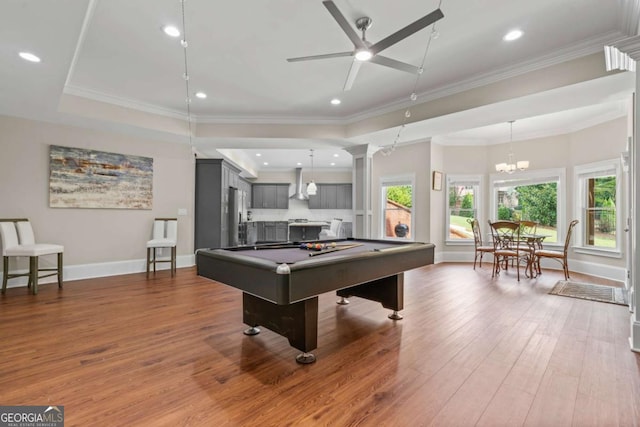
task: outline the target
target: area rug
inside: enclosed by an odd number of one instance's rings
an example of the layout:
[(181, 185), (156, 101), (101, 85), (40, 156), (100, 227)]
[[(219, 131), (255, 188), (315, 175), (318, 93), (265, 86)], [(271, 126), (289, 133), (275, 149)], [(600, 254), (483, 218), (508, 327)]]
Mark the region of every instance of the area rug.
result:
[(624, 288), (599, 285), (577, 282), (569, 280), (559, 280), (548, 294), (550, 294), (595, 301), (623, 305), (628, 305), (627, 292)]

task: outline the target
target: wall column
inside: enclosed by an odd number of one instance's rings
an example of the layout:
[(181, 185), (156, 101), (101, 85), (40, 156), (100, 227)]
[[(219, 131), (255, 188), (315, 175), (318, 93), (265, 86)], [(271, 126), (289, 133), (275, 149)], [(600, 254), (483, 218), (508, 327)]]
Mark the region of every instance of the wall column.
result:
[[(636, 72), (636, 80), (633, 107), (633, 137), (629, 147), (629, 179), (631, 187), (630, 193), (631, 197), (630, 203), (632, 214), (628, 225), (630, 234), (631, 250), (630, 264), (628, 267), (629, 279), (631, 286), (629, 290), (631, 316), (630, 321), (630, 346), (633, 351), (640, 352), (640, 254), (639, 248), (640, 240), (639, 214), (640, 210), (640, 186), (637, 182), (640, 177), (640, 155), (637, 144), (640, 134), (637, 123), (640, 123), (640, 104), (638, 98), (638, 88), (640, 88), (640, 72)], [(605, 47), (606, 71), (617, 70), (629, 70), (635, 68), (640, 57), (640, 36), (636, 35), (616, 42), (612, 45)], [(636, 33), (638, 28), (636, 20), (634, 29)]]
[(630, 165), (629, 170), (629, 183), (631, 186), (631, 200), (629, 201), (632, 213), (630, 220), (629, 228), (631, 243), (631, 257), (627, 258), (631, 260), (631, 264), (627, 266), (631, 288), (629, 290), (631, 315), (630, 322), (630, 346), (633, 351), (640, 352), (640, 285), (639, 281), (640, 269), (640, 252), (637, 245), (640, 244), (640, 229), (638, 220), (640, 209), (640, 186), (638, 182), (640, 167), (640, 155), (637, 144), (638, 138), (640, 137), (637, 123), (640, 123), (640, 106), (638, 102), (637, 90), (640, 86), (640, 73), (636, 72), (636, 93), (634, 94), (633, 137), (629, 145), (629, 161)]
[(373, 154), (377, 151), (377, 147), (373, 147), (367, 144), (352, 147), (345, 149), (353, 156), (352, 165), (352, 182), (353, 190), (352, 195), (353, 217), (353, 236), (357, 238), (370, 238), (372, 235), (371, 177), (372, 159)]

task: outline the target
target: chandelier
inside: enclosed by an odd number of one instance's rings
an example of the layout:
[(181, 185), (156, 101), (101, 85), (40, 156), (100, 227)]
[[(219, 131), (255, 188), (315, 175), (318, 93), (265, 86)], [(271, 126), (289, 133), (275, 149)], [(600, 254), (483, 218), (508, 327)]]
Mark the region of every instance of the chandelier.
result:
[(514, 121), (509, 121), (510, 127), (510, 137), (508, 159), (507, 163), (497, 163), (495, 166), (496, 171), (501, 173), (505, 172), (509, 174), (513, 173), (517, 170), (523, 171), (529, 168), (529, 160), (514, 161), (515, 156), (513, 152), (513, 146), (512, 148), (513, 138), (513, 125)]

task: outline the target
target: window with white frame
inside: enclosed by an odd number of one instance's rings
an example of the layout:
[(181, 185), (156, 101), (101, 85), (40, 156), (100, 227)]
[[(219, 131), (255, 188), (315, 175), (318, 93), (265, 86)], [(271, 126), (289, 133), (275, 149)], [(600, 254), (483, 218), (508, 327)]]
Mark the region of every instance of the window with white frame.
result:
[(551, 169), (547, 170), (518, 172), (511, 174), (495, 174), (491, 175), (492, 200), (491, 205), (491, 220), (530, 220), (537, 223), (536, 234), (545, 235), (544, 244), (560, 244), (564, 242), (564, 233), (566, 229), (564, 194), (566, 184), (565, 169)]
[(384, 239), (405, 239), (412, 240), (415, 235), (414, 224), (414, 180), (412, 176), (403, 176), (401, 177), (385, 177), (381, 178), (381, 189), (382, 213), (381, 234)]
[(445, 238), (448, 243), (463, 242), (473, 242), (474, 239), (471, 224), (467, 221), (473, 218), (478, 218), (481, 206), (480, 205), (482, 198), (480, 191), (482, 182), (482, 176), (478, 175), (448, 175), (446, 180), (447, 200), (447, 209), (445, 230), (447, 230)]
[(577, 234), (575, 242), (579, 251), (597, 254), (619, 255), (621, 246), (620, 226), (621, 216), (621, 210), (619, 204), (621, 200), (620, 195), (621, 171), (619, 159), (613, 159), (605, 161), (583, 165), (575, 167), (576, 198), (575, 202), (577, 219), (581, 222), (576, 228)]

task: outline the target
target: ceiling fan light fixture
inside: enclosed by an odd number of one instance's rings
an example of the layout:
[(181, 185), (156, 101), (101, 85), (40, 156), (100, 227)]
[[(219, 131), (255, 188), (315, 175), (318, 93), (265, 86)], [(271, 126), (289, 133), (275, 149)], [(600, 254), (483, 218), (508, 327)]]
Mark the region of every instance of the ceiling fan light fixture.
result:
[(373, 54), (367, 49), (359, 49), (355, 54), (356, 61), (357, 60), (362, 61), (366, 61), (370, 60), (373, 56)]

